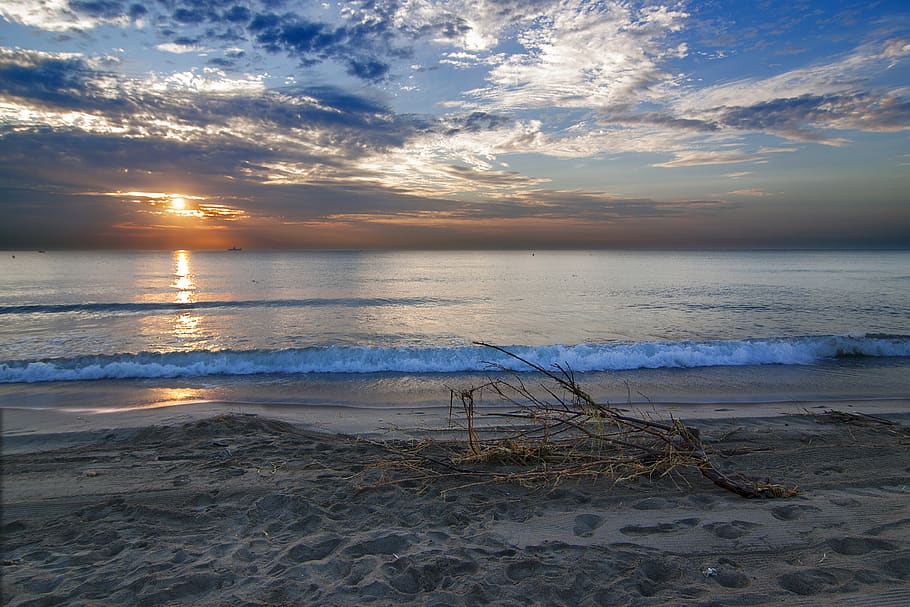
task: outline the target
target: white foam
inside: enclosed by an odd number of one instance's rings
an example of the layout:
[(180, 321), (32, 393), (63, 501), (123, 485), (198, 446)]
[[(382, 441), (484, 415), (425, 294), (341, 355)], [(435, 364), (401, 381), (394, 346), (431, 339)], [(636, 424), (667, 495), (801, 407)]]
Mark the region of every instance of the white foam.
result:
[[(483, 346), (443, 347), (402, 347), (326, 346), (297, 349), (235, 351), (231, 350), (125, 354), (40, 360), (8, 361), (0, 364), (0, 383), (67, 381), (110, 379), (200, 377), (215, 375), (240, 375), (282, 373), (366, 373), (389, 372), (416, 373), (449, 373), (487, 371), (499, 367), (516, 371), (529, 371), (528, 367), (520, 361)], [(509, 351), (539, 366), (567, 365), (577, 372), (621, 370), (644, 368), (676, 368), (775, 364), (804, 365), (839, 357), (910, 357), (910, 336), (869, 335), (865, 336), (829, 336), (720, 341), (649, 342), (507, 347)]]

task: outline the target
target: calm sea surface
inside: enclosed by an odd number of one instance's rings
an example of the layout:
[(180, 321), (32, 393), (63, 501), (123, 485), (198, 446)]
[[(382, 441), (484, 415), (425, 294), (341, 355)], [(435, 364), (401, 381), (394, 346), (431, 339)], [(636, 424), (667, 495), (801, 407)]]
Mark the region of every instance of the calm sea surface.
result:
[(483, 341), (505, 346), (539, 364), (566, 363), (600, 383), (607, 372), (655, 386), (705, 396), (709, 384), (725, 394), (748, 388), (756, 369), (777, 374), (766, 386), (803, 386), (801, 394), (861, 390), (885, 396), (906, 396), (910, 337), (910, 253), (906, 252), (233, 252), (53, 252), (3, 252), (0, 263), (0, 407), (42, 401), (40, 395), (97, 391), (100, 386), (187, 386), (204, 396), (293, 400), (301, 386), (332, 385), (331, 393), (395, 385), (391, 392), (408, 392), (418, 379), (435, 387), (486, 372), (491, 361), (522, 370), (520, 365), (472, 342)]

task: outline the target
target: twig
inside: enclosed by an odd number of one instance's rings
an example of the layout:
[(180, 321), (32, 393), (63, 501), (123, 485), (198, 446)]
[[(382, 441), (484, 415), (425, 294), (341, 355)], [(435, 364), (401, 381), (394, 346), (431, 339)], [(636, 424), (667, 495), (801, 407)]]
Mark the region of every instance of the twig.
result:
[[(576, 381), (575, 374), (569, 365), (554, 365), (555, 371), (544, 368), (498, 346), (476, 342), (511, 357), (555, 382), (555, 387), (539, 385), (552, 402), (539, 398), (520, 378), (492, 380), (478, 387), (458, 390), (450, 388), (450, 420), (453, 424), (458, 398), (468, 439), (449, 446), (455, 450), (439, 455), (424, 453), (429, 448), (444, 449), (442, 444), (430, 441), (410, 451), (396, 450), (400, 458), (375, 466), (386, 470), (383, 479), (372, 487), (406, 483), (427, 483), (433, 480), (459, 478), (466, 480), (462, 487), (504, 481), (522, 484), (557, 483), (570, 478), (611, 478), (616, 482), (642, 477), (667, 476), (680, 467), (695, 468), (706, 478), (718, 486), (747, 498), (789, 497), (798, 493), (794, 487), (727, 476), (717, 469), (709, 457), (698, 431), (673, 418), (667, 423), (626, 415), (614, 407), (596, 402)], [(516, 411), (494, 413), (489, 415), (526, 422), (523, 427), (497, 428), (498, 438), (481, 439), (475, 420), (477, 413), (475, 394), (482, 394), (484, 388), (491, 388), (500, 399), (518, 407)], [(387, 477), (388, 472), (394, 469), (410, 472), (401, 477)], [(490, 469), (491, 465), (509, 465), (512, 470)]]

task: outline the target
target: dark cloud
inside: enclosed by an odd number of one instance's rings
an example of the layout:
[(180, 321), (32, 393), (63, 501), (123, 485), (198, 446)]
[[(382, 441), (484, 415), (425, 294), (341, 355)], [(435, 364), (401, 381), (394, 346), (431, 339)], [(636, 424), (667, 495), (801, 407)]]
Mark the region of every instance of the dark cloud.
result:
[(69, 6), (74, 11), (98, 18), (115, 18), (124, 14), (124, 7), (123, 3), (115, 0), (70, 0)]
[(142, 17), (148, 13), (148, 9), (142, 4), (134, 3), (129, 8), (127, 14), (134, 20)]
[(716, 122), (694, 119), (680, 118), (654, 112), (644, 112), (646, 113), (612, 115), (600, 121), (606, 125), (614, 124), (625, 125), (644, 125), (666, 127), (676, 130), (703, 132), (717, 131), (720, 127)]
[[(455, 42), (475, 27), (461, 16), (440, 8), (428, 21), (416, 26), (400, 22), (394, 17), (401, 6), (397, 0), (383, 2), (365, 1), (346, 5), (352, 17), (337, 23), (324, 22), (304, 17), (295, 4), (276, 0), (253, 0), (247, 4), (233, 0), (149, 0), (145, 3), (128, 3), (118, 0), (72, 0), (70, 7), (77, 12), (95, 18), (113, 19), (126, 16), (133, 20), (144, 18), (156, 25), (158, 35), (166, 41), (180, 44), (179, 38), (196, 40), (200, 45), (217, 47), (219, 43), (247, 40), (269, 53), (289, 55), (304, 67), (328, 61), (336, 61), (344, 66), (346, 73), (368, 82), (380, 82), (390, 77), (393, 61), (409, 57), (412, 52), (410, 45), (418, 38), (448, 39)], [(496, 17), (506, 23), (517, 24), (532, 17), (547, 0), (509, 1), (497, 3)]]
[(268, 50), (275, 52), (282, 49), (298, 55), (316, 54), (329, 52), (335, 46), (344, 40), (344, 32), (341, 28), (335, 29), (331, 28), (325, 24), (300, 20), (295, 22), (285, 19), (279, 19), (279, 25), (259, 33), (257, 38), (260, 42), (264, 42), (267, 36), (274, 46)]
[(173, 42), (176, 44), (186, 46), (191, 46), (197, 44), (199, 41), (199, 39), (195, 37), (180, 36), (173, 39)]
[(389, 73), (390, 65), (378, 57), (387, 54), (397, 55), (406, 54), (406, 50), (394, 49), (390, 42), (393, 36), (386, 21), (381, 21), (349, 27), (305, 20), (293, 14), (259, 13), (254, 16), (247, 26), (248, 31), (252, 33), (256, 42), (270, 53), (285, 53), (298, 59), (304, 64), (311, 64), (332, 58), (346, 64), (348, 73), (367, 81), (379, 81)]
[(727, 126), (742, 130), (777, 131), (797, 132), (804, 131), (808, 125), (820, 123), (831, 117), (829, 110), (825, 109), (826, 97), (813, 95), (805, 95), (798, 97), (760, 102), (750, 106), (727, 108), (720, 113), (719, 121)]
[(649, 199), (619, 197), (597, 191), (537, 189), (499, 197), (494, 205), (484, 205), (482, 211), (478, 208), (473, 211), (491, 217), (532, 217), (542, 219), (566, 219), (597, 222), (609, 220), (706, 216), (733, 210), (738, 205), (716, 200), (660, 201)]
[(376, 82), (386, 78), (392, 68), (386, 58), (399, 58), (409, 56), (409, 47), (395, 44), (403, 33), (393, 26), (391, 19), (396, 3), (377, 4), (369, 2), (358, 5), (359, 15), (369, 14), (370, 19), (356, 20), (335, 25), (308, 19), (292, 11), (274, 12), (287, 3), (261, 0), (247, 5), (231, 0), (163, 0), (129, 4), (118, 0), (72, 0), (69, 7), (75, 12), (92, 18), (113, 20), (119, 17), (128, 17), (132, 20), (154, 16), (158, 35), (168, 42), (186, 44), (180, 40), (191, 40), (202, 45), (209, 41), (214, 46), (226, 41), (250, 40), (269, 53), (284, 53), (306, 66), (332, 60), (343, 64), (348, 74), (369, 82)]
[(813, 95), (809, 94), (791, 98), (780, 98), (747, 106), (722, 108), (717, 111), (717, 121), (724, 126), (740, 130), (767, 132), (798, 140), (825, 143), (840, 142), (829, 134), (830, 129), (858, 129), (874, 131), (910, 129), (910, 98), (897, 96), (878, 96), (865, 93), (849, 95)]
[[(376, 101), (332, 87), (289, 87), (279, 90), (230, 95), (175, 89), (160, 93), (142, 89), (141, 83), (126, 81), (112, 82), (108, 73), (91, 69), (81, 57), (65, 57), (25, 51), (8, 51), (0, 55), (0, 96), (14, 97), (35, 104), (46, 110), (79, 110), (93, 113), (146, 138), (164, 137), (170, 128), (153, 125), (163, 118), (172, 123), (194, 128), (203, 125), (231, 130), (233, 121), (242, 118), (259, 125), (263, 136), (270, 132), (286, 134), (295, 129), (310, 131), (309, 137), (324, 138), (324, 147), (335, 150), (340, 158), (351, 158), (374, 151), (400, 146), (415, 134), (434, 127), (431, 121), (415, 116), (397, 115)], [(236, 136), (228, 136), (227, 140), (236, 145)], [(252, 139), (259, 134), (247, 133)]]
[(252, 16), (251, 12), (246, 6), (236, 5), (223, 13), (224, 19), (232, 23), (245, 23), (249, 22)]
[(208, 59), (207, 64), (210, 65), (215, 66), (219, 68), (226, 69), (232, 69), (237, 66), (237, 61), (234, 59), (230, 59), (219, 57)]
[(82, 58), (74, 57), (64, 57), (27, 51), (15, 52), (0, 52), (0, 94), (31, 99), (43, 102), (71, 105), (75, 99), (91, 88), (89, 82), (91, 71)]
[(177, 8), (173, 14), (173, 18), (178, 22), (184, 24), (196, 24), (204, 22), (210, 15), (207, 11), (197, 8), (192, 9), (182, 8)]
[(483, 171), (455, 165), (444, 168), (445, 172), (452, 176), (472, 183), (481, 186), (501, 188), (530, 187), (550, 180), (546, 179), (531, 178), (514, 171)]
[(514, 118), (489, 113), (480, 111), (476, 111), (463, 116), (455, 116), (448, 119), (444, 122), (444, 133), (449, 136), (455, 135), (462, 132), (468, 132), (472, 133), (493, 130), (510, 126), (514, 123)]
[[(265, 160), (276, 157), (267, 150), (259, 150), (250, 145), (235, 145), (230, 147), (203, 142), (189, 144), (161, 139), (125, 139), (117, 136), (77, 132), (50, 132), (42, 131), (9, 133), (4, 136), (0, 158), (4, 183), (39, 184), (57, 184), (71, 192), (87, 188), (116, 188), (119, 183), (141, 181), (142, 175), (155, 174), (194, 175), (223, 174), (238, 170), (251, 156)], [(29, 157), (42, 159), (40, 163), (25, 167), (21, 160)]]
[(377, 81), (383, 79), (390, 70), (390, 65), (375, 59), (352, 59), (347, 62), (348, 65), (347, 72), (352, 75), (367, 81)]

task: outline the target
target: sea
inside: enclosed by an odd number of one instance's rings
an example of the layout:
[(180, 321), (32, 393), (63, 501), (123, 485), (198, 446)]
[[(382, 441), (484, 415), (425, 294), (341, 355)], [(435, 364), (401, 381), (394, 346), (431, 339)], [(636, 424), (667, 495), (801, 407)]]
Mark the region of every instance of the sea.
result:
[[(8, 408), (102, 413), (203, 402), (224, 404), (225, 409), (251, 403), (277, 408), (338, 406), (406, 409), (448, 404), (451, 389), (464, 390), (506, 373), (537, 383), (540, 378), (528, 364), (566, 369), (597, 399), (616, 404), (674, 403), (678, 407), (716, 402), (743, 408), (758, 403), (858, 402), (910, 398), (910, 251), (432, 251), (177, 251), (165, 252), (6, 251), (0, 254), (0, 410)], [(483, 344), (499, 346), (524, 361)]]

